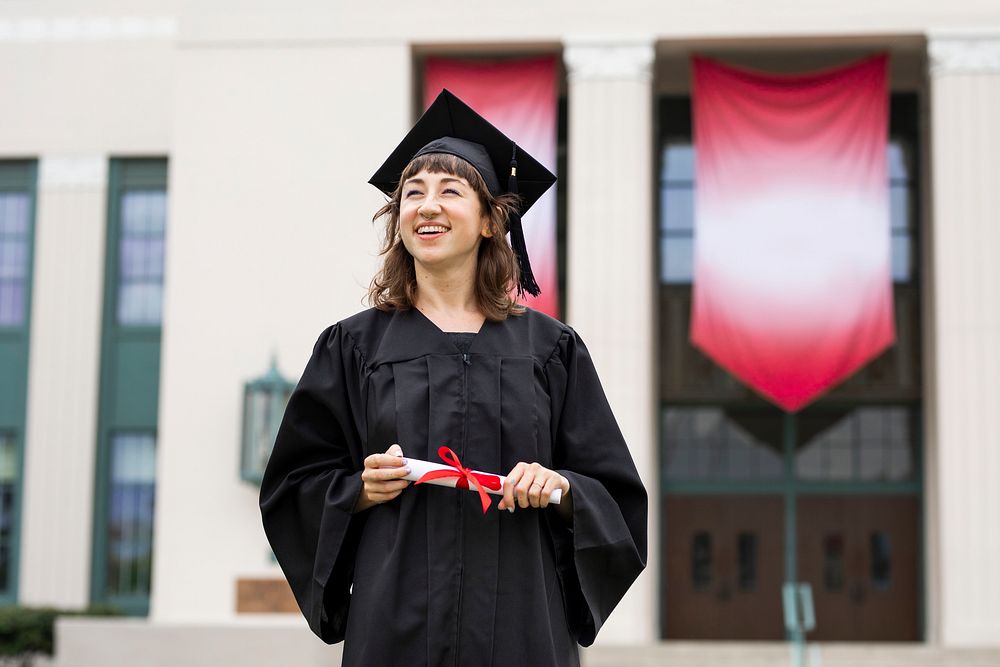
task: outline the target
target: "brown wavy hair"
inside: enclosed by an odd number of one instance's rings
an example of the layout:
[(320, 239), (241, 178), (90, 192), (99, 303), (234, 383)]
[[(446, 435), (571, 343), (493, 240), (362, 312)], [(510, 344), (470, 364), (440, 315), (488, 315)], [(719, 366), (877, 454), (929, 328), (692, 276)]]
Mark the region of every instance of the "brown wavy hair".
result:
[(414, 158), (402, 173), (397, 187), (385, 205), (379, 209), (373, 217), (374, 222), (387, 215), (384, 240), (379, 254), (384, 257), (382, 266), (372, 279), (367, 296), (369, 304), (380, 310), (406, 310), (414, 307), (417, 290), (414, 259), (405, 247), (399, 234), (399, 221), (402, 186), (405, 181), (425, 169), (430, 173), (451, 175), (464, 178), (479, 196), (481, 209), (488, 219), (491, 236), (482, 238), (478, 251), (474, 292), (481, 311), (488, 320), (501, 321), (512, 315), (520, 315), (525, 312), (524, 306), (516, 302), (512, 294), (519, 282), (520, 272), (518, 262), (506, 237), (510, 215), (519, 207), (520, 197), (510, 194), (492, 195), (478, 171), (467, 161), (454, 155), (441, 153), (430, 153)]

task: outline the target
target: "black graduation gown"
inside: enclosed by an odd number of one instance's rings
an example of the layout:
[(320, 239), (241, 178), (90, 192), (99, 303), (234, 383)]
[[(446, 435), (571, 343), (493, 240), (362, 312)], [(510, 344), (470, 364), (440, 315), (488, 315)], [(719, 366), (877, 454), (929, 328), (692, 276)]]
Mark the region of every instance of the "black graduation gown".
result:
[[(288, 404), (259, 492), (264, 530), (311, 630), (329, 644), (344, 640), (343, 665), (578, 665), (578, 643), (587, 646), (646, 563), (647, 497), (586, 348), (573, 329), (537, 311), (484, 324), (466, 355), (419, 310), (383, 312), (372, 308), (324, 330)], [(497, 511), (498, 496), (484, 516), (477, 493), (429, 485), (410, 485), (394, 500), (355, 514), (351, 513), (362, 487), (363, 459), (369, 454), (383, 451), (398, 442), (406, 456), (438, 462), (437, 447), (449, 445), (468, 468), (505, 474), (519, 461), (539, 463), (569, 478), (573, 505), (571, 523), (559, 516), (555, 508)]]

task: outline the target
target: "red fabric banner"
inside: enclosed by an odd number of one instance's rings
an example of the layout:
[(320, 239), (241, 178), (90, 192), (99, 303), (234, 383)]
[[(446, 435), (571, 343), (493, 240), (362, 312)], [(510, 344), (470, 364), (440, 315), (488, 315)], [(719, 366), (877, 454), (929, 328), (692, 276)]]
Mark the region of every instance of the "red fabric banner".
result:
[[(492, 61), (427, 58), (424, 71), (424, 107), (428, 107), (443, 88), (447, 88), (512, 139), (556, 175), (557, 63), (554, 55), (527, 59)], [(521, 302), (558, 319), (558, 300), (556, 234), (556, 195), (554, 186), (538, 200), (522, 219), (526, 244), (534, 276), (542, 294), (536, 297), (525, 294)]]
[(693, 58), (693, 118), (696, 155), (695, 244), (691, 342), (739, 379), (789, 412), (797, 410), (846, 378), (895, 341), (890, 263), (890, 232), (886, 154), (888, 118), (887, 55), (878, 55), (845, 67), (802, 75), (773, 75), (729, 67), (704, 58)]

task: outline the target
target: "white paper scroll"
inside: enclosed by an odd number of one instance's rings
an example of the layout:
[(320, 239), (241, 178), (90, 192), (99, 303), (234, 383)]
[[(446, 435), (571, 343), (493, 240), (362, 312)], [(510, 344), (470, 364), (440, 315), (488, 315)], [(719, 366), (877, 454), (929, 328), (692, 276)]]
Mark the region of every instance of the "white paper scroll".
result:
[[(411, 472), (402, 478), (411, 481), (416, 481), (427, 473), (438, 470), (457, 471), (454, 467), (446, 464), (436, 463), (405, 457)], [(503, 495), (503, 488), (506, 478), (505, 476), (492, 473), (484, 473), (477, 471), (471, 471), (475, 474), (484, 477), (491, 477), (497, 480), (498, 489), (492, 489), (484, 484), (484, 490), (491, 495)], [(453, 477), (430, 480), (424, 483), (455, 488), (459, 480), (465, 478)], [(549, 502), (553, 504), (560, 504), (563, 489), (557, 488), (550, 493)], [(477, 492), (476, 486), (469, 484), (469, 491)], [(514, 512), (513, 507), (508, 510)]]

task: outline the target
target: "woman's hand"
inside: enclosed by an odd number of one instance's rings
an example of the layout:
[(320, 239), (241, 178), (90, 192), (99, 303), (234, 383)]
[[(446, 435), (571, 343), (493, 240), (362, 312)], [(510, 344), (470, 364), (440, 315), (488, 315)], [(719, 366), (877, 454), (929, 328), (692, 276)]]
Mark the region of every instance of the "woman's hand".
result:
[(411, 471), (399, 445), (394, 443), (387, 449), (385, 453), (369, 455), (364, 462), (365, 467), (361, 476), (364, 483), (362, 491), (354, 509), (355, 514), (372, 506), (390, 501), (395, 498), (411, 483), (401, 478)]
[(503, 496), (498, 506), (500, 510), (515, 507), (515, 503), (522, 508), (532, 507), (541, 508), (548, 506), (551, 493), (557, 488), (562, 489), (562, 496), (559, 507), (560, 513), (565, 515), (569, 506), (570, 483), (568, 479), (554, 471), (548, 469), (536, 462), (529, 464), (520, 461), (506, 476)]

